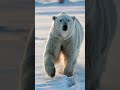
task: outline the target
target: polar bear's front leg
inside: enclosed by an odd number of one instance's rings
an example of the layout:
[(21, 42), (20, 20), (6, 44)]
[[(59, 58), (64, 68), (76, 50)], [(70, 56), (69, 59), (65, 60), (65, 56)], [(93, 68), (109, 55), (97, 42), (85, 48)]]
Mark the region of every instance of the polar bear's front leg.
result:
[(76, 59), (70, 58), (68, 58), (66, 62), (66, 65), (64, 70), (64, 74), (68, 76), (68, 77), (73, 75), (74, 67), (75, 69)]
[(54, 77), (55, 75), (55, 67), (53, 61), (54, 59), (52, 55), (48, 54), (47, 55), (46, 54), (44, 58), (45, 60), (45, 69), (47, 73), (50, 77)]
[(61, 48), (60, 50), (61, 46), (61, 43), (58, 38), (51, 36), (50, 36), (48, 41), (47, 44), (44, 56), (44, 61), (45, 69), (48, 75), (52, 77), (56, 76), (55, 75), (55, 66), (54, 65), (57, 61), (58, 55), (59, 57), (60, 52)]

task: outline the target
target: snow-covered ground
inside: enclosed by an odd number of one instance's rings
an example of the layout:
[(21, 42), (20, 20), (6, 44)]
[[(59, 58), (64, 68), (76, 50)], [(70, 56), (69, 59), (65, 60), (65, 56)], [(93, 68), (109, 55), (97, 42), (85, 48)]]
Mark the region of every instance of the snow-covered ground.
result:
[[(51, 26), (52, 18), (53, 15), (56, 15), (61, 12), (64, 11), (68, 12), (72, 17), (73, 15), (77, 17), (81, 23), (85, 32), (85, 6), (83, 0), (74, 0), (77, 2), (70, 2), (63, 4), (58, 4), (57, 2), (51, 3), (42, 4), (41, 5), (40, 0), (38, 0), (36, 1), (37, 5), (35, 8), (35, 90), (85, 90), (85, 37), (81, 46), (77, 64), (76, 66), (75, 73), (72, 77), (68, 77), (64, 75), (57, 72), (56, 76), (53, 78), (48, 77), (44, 69), (43, 56), (43, 54), (47, 38), (48, 38), (50, 26)], [(58, 68), (60, 69), (62, 67), (57, 67), (58, 70)]]

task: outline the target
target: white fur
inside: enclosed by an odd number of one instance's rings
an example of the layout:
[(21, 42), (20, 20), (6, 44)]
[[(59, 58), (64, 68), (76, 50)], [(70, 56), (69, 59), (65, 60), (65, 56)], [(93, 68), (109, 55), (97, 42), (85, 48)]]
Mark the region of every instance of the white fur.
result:
[[(58, 17), (57, 15), (54, 21), (53, 19), (53, 25), (52, 23), (50, 34), (46, 47), (44, 55), (45, 67), (45, 69), (48, 75), (52, 77), (56, 76), (55, 75), (55, 63), (58, 62), (59, 59), (61, 55), (61, 53), (63, 54), (65, 63), (64, 74), (68, 76), (72, 76), (73, 74), (74, 69), (79, 52), (81, 43), (82, 43), (83, 39), (83, 35), (84, 35), (82, 26), (81, 25), (77, 18), (70, 16), (63, 12), (63, 13), (58, 14)], [(66, 22), (68, 26), (68, 30), (66, 31), (64, 31), (62, 30), (63, 24)], [(64, 20), (62, 21), (64, 22), (60, 22), (60, 19)], [(70, 20), (68, 23), (68, 19)]]

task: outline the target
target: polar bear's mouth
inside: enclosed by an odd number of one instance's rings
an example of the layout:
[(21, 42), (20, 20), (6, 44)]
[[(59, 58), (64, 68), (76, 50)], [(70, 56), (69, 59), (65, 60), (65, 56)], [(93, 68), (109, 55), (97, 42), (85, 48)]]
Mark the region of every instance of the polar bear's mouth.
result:
[(67, 31), (68, 26), (67, 25), (63, 25), (63, 29), (62, 27), (63, 31)]

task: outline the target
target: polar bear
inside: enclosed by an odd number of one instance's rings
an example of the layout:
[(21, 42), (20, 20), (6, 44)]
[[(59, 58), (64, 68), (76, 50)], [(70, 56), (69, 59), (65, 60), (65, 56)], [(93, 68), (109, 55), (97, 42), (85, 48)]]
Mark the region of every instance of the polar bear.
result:
[(52, 19), (53, 19), (53, 23), (51, 27), (50, 33), (45, 50), (44, 55), (44, 61), (45, 69), (48, 75), (48, 76), (53, 77), (55, 76), (55, 72), (56, 72), (55, 67), (56, 61), (57, 63), (59, 59), (60, 60), (61, 53), (64, 57), (64, 71), (63, 73), (68, 76), (72, 76), (73, 74), (73, 72), (75, 67), (76, 61), (79, 53), (81, 42), (82, 44), (84, 34), (82, 25), (80, 23), (76, 17), (74, 16), (70, 16), (65, 12), (63, 12), (57, 15), (58, 16), (53, 16)]

